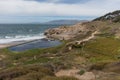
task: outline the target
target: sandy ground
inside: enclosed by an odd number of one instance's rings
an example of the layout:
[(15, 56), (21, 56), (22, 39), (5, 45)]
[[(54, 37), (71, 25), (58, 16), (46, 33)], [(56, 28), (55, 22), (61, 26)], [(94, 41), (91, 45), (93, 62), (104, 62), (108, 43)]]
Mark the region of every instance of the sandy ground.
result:
[(13, 45), (7, 44), (0, 44), (0, 49), (8, 47)]
[(55, 74), (57, 77), (64, 76), (71, 76), (75, 77), (80, 80), (96, 80), (95, 77), (95, 75), (91, 72), (86, 72), (82, 75), (81, 75), (77, 73), (81, 70), (77, 69), (72, 69), (68, 70), (61, 70)]

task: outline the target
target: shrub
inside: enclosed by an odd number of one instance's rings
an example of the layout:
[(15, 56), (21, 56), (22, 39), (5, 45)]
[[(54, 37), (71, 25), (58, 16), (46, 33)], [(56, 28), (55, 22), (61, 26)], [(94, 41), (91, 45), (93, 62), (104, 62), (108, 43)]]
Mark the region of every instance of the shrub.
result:
[[(53, 76), (54, 74), (50, 69), (40, 65), (30, 65), (32, 66), (28, 65), (30, 66), (24, 66), (15, 68), (11, 68), (0, 72), (0, 80), (9, 80), (7, 79), (12, 80), (16, 78), (18, 79), (16, 80), (19, 80), (20, 77), (21, 80), (30, 80), (28, 79), (27, 78), (32, 78), (30, 79), (35, 78), (36, 78), (36, 80), (39, 78), (40, 79), (45, 76)], [(26, 79), (21, 79), (22, 78), (26, 78)]]
[(78, 73), (78, 74), (83, 75), (85, 72), (85, 70), (80, 70)]

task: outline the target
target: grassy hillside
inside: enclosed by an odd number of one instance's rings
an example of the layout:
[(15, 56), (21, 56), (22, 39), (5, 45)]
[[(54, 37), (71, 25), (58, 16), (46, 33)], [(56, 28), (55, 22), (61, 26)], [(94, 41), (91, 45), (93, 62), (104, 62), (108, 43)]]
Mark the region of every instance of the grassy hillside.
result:
[(79, 70), (79, 73), (75, 73), (80, 76), (81, 76), (88, 72), (92, 72), (93, 74), (97, 76), (96, 79), (97, 80), (120, 80), (120, 61), (120, 35), (120, 27), (120, 23), (115, 23), (108, 21), (94, 21), (85, 23), (82, 24), (88, 27), (94, 26), (99, 32), (96, 36), (95, 34), (95, 38), (89, 41), (85, 42), (85, 44), (84, 45), (80, 45), (74, 44), (72, 50), (69, 50), (67, 44), (77, 40), (81, 40), (80, 36), (79, 35), (72, 40), (64, 41), (63, 40), (63, 44), (56, 47), (49, 48), (43, 49), (36, 49), (20, 52), (14, 52), (10, 51), (7, 49), (1, 49), (0, 52), (0, 80), (79, 80), (73, 76), (66, 76), (58, 77), (54, 74), (57, 72), (61, 70), (61, 69), (64, 70), (75, 69)]

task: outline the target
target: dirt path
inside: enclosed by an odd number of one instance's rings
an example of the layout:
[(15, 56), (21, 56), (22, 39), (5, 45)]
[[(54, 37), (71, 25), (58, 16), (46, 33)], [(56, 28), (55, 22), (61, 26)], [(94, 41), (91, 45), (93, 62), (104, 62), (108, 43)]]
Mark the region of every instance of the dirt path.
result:
[(92, 33), (91, 36), (88, 37), (82, 40), (78, 41), (75, 41), (79, 44), (83, 43), (81, 42), (86, 42), (94, 38), (95, 36), (98, 32), (99, 31), (96, 31)]
[(68, 48), (68, 50), (72, 50), (73, 47), (71, 46), (76, 44), (79, 45), (84, 45), (84, 43), (94, 38), (96, 34), (100, 33), (96, 30), (97, 31), (94, 31), (91, 35), (86, 38), (83, 39), (79, 41), (74, 41), (67, 44)]
[[(72, 69), (68, 70), (61, 70), (55, 74), (57, 77), (64, 76), (72, 76), (78, 78), (80, 80), (95, 80), (95, 74), (94, 76), (93, 72), (86, 72), (82, 75), (81, 75), (77, 73), (81, 70), (77, 69)], [(83, 42), (89, 41), (90, 40), (94, 38), (97, 33), (98, 35), (98, 31), (96, 31), (92, 33), (91, 36), (88, 37), (82, 40), (78, 41), (75, 41), (79, 44), (78, 45), (82, 43)]]

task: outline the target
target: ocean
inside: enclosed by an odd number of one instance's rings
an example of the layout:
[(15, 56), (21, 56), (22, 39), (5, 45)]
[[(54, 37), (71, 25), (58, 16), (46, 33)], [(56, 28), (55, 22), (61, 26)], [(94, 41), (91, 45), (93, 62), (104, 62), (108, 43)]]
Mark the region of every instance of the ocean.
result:
[(45, 38), (44, 33), (44, 31), (50, 28), (54, 28), (62, 25), (58, 24), (0, 24), (0, 44), (7, 44), (8, 43), (22, 41), (33, 40)]

